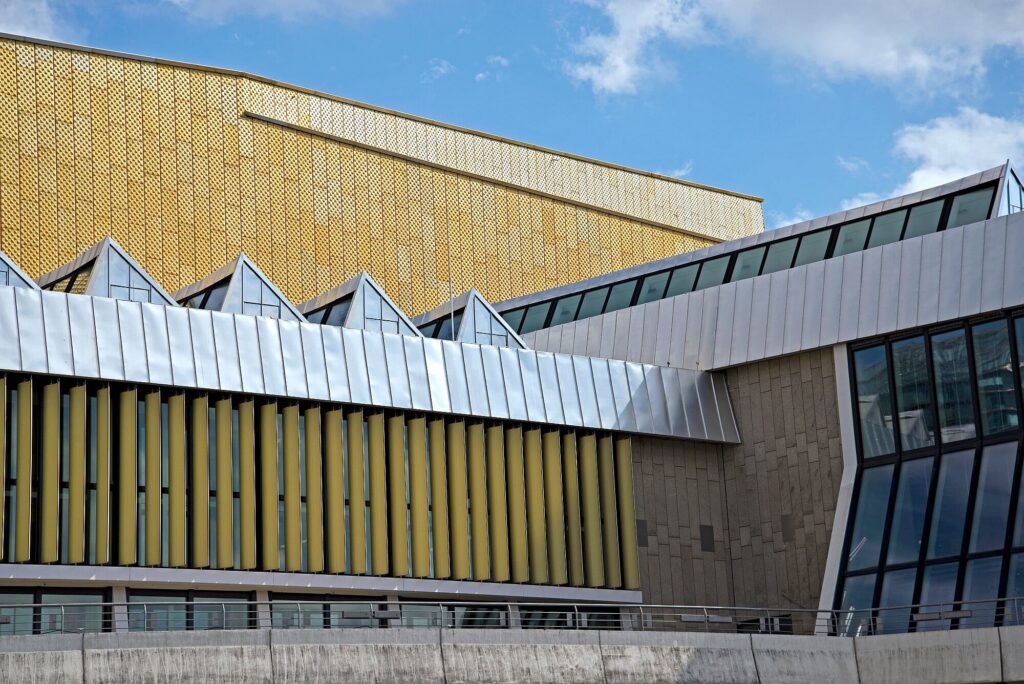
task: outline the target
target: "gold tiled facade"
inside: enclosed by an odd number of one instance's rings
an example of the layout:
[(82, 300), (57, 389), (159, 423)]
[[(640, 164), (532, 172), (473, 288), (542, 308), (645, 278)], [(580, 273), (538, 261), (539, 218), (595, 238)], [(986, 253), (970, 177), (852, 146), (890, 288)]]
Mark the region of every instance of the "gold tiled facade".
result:
[(412, 313), (429, 309), (448, 297), (449, 264), (455, 293), (474, 286), (492, 300), (502, 300), (762, 230), (761, 206), (757, 200), (550, 152), (264, 81), (248, 75), (18, 40), (0, 39), (0, 248), (35, 277), (66, 262), (109, 233), (170, 291), (203, 277), (244, 250), (293, 301), (303, 301), (366, 269), (387, 288), (398, 304)]

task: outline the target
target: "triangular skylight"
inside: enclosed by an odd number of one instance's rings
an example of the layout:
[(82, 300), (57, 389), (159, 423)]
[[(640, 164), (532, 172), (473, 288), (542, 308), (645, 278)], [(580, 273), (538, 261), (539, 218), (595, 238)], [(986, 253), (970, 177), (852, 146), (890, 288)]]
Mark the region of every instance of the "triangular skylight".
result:
[(310, 322), (328, 325), (396, 333), (411, 336), (422, 336), (412, 322), (395, 304), (369, 274), (364, 271), (333, 289), (299, 306)]
[(39, 289), (35, 282), (26, 274), (4, 253), (0, 251), (0, 286), (7, 286), (20, 287), (32, 289)]
[(477, 290), (471, 289), (453, 300), (419, 316), (414, 319), (422, 333), (426, 336), (442, 339), (452, 339), (462, 342), (510, 347), (524, 349), (528, 348), (523, 341)]
[(38, 283), (42, 289), (174, 306), (176, 302), (147, 272), (108, 235), (101, 242), (87, 250), (74, 260), (39, 278)]
[(205, 278), (176, 292), (174, 296), (185, 307), (278, 318), (285, 320), (305, 320), (299, 311), (252, 261), (243, 253), (234, 260)]

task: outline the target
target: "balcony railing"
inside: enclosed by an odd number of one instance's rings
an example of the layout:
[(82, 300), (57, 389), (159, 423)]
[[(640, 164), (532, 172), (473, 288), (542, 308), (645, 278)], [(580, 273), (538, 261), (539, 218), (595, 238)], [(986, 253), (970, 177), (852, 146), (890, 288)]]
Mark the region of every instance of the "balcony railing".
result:
[(754, 634), (859, 636), (947, 630), (1024, 624), (1024, 597), (841, 611), (626, 604), (500, 603), (345, 601), (158, 602), (31, 604), (0, 604), (0, 635), (69, 634), (107, 632), (254, 629), (410, 628), (429, 629), (542, 629), (746, 633)]

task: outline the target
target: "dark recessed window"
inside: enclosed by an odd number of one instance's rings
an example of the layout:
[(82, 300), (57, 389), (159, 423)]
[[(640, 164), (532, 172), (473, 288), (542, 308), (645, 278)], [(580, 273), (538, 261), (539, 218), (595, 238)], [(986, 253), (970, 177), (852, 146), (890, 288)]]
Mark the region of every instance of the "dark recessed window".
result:
[(767, 254), (760, 274), (768, 274), (790, 268), (792, 264), (798, 241), (797, 237), (786, 240), (780, 241), (768, 246)]
[(824, 230), (813, 233), (806, 234), (801, 237), (799, 246), (793, 266), (796, 267), (823, 260), (827, 252), (829, 242), (832, 234), (832, 230)]
[(522, 325), (521, 333), (526, 334), (537, 330), (543, 327), (549, 311), (551, 307), (551, 302), (543, 302), (529, 307), (526, 311)]
[(605, 308), (605, 313), (616, 311), (629, 306), (631, 302), (637, 285), (636, 280), (632, 280), (614, 285), (611, 288)]
[(913, 594), (916, 581), (917, 571), (916, 567), (907, 569), (886, 572), (883, 579), (881, 593), (878, 606), (887, 610), (879, 611), (876, 623), (876, 634), (893, 634), (904, 633), (908, 630), (911, 610), (909, 606), (913, 604)]
[(971, 615), (960, 620), (959, 628), (994, 626), (997, 613), (997, 604), (993, 601), (985, 601), (985, 599), (994, 599), (1000, 596), (999, 589), (999, 584), (1002, 567), (1002, 556), (972, 560), (968, 562), (965, 571), (963, 593), (962, 597), (964, 601), (971, 602), (966, 608), (971, 611)]
[(839, 229), (838, 235), (832, 257), (841, 256), (859, 251), (863, 249), (866, 241), (871, 222), (870, 218), (841, 226)]
[(687, 293), (693, 290), (700, 264), (689, 264), (689, 265), (677, 267), (672, 271), (665, 297), (672, 297)]
[(759, 272), (766, 249), (762, 246), (739, 252), (736, 256), (736, 258), (730, 278), (730, 282), (734, 282), (756, 276)]
[(663, 272), (650, 275), (643, 278), (637, 300), (637, 305), (643, 304), (663, 298), (670, 274), (667, 270)]
[[(955, 591), (959, 567), (958, 562), (930, 566), (925, 569), (922, 585), (920, 603), (932, 606), (920, 609), (921, 613), (948, 611), (952, 609), (952, 602), (955, 596)], [(919, 631), (947, 630), (950, 626), (950, 620), (930, 620), (918, 622), (917, 627)]]
[(973, 395), (969, 374), (969, 365), (970, 361), (967, 351), (965, 333), (961, 328), (934, 335), (932, 339), (932, 349), (939, 417), (940, 434), (943, 443), (949, 443), (976, 437), (976, 432), (974, 418)]
[(929, 538), (927, 558), (932, 559), (960, 555), (967, 508), (974, 457), (974, 449), (941, 455), (939, 475), (933, 506), (933, 516)]
[(911, 208), (903, 239), (909, 239), (923, 235), (935, 233), (938, 229), (945, 201), (941, 199)]
[(608, 295), (609, 289), (607, 286), (599, 289), (589, 291), (584, 294), (582, 300), (577, 316), (577, 320), (581, 320), (595, 316), (601, 313)]
[(978, 480), (972, 528), (969, 546), (969, 553), (992, 551), (1004, 547), (1017, 453), (1017, 442), (1005, 442), (984, 448)]
[(918, 336), (893, 342), (892, 347), (893, 367), (896, 391), (896, 399), (902, 448), (907, 451), (934, 445), (935, 437), (934, 402), (928, 372), (928, 361), (924, 337)]
[(899, 241), (903, 228), (907, 213), (906, 209), (877, 216), (874, 221), (867, 246), (869, 248), (881, 246)]
[(525, 310), (524, 308), (520, 308), (502, 314), (506, 321), (513, 330), (517, 330), (524, 317)]
[(860, 422), (861, 446), (863, 457), (867, 459), (892, 453), (895, 448), (893, 433), (893, 416), (888, 374), (888, 365), (884, 345), (859, 350), (854, 353), (855, 374)]
[(703, 262), (695, 288), (696, 291), (723, 284), (727, 271), (731, 255), (726, 255)]
[(933, 459), (929, 457), (912, 460), (905, 463), (901, 469), (892, 519), (888, 552), (886, 561), (888, 565), (895, 565), (917, 561), (920, 555), (932, 472)]
[(885, 519), (892, 481), (893, 465), (886, 465), (867, 469), (863, 473), (859, 499), (847, 559), (847, 570), (860, 570), (877, 566), (885, 529)]
[(556, 326), (573, 321), (582, 296), (577, 294), (559, 299), (556, 303), (550, 324), (550, 326)]
[(1007, 322), (1001, 319), (972, 326), (973, 348), (978, 396), (981, 412), (982, 434), (990, 435), (1018, 428), (1015, 383), (1013, 371)]
[(993, 186), (969, 192), (956, 196), (953, 200), (949, 217), (946, 228), (953, 228), (984, 220), (988, 217), (992, 197), (994, 190)]
[(874, 604), (875, 574), (847, 577), (844, 584), (837, 617), (837, 632), (842, 635), (855, 636), (871, 633), (872, 629), (872, 616)]

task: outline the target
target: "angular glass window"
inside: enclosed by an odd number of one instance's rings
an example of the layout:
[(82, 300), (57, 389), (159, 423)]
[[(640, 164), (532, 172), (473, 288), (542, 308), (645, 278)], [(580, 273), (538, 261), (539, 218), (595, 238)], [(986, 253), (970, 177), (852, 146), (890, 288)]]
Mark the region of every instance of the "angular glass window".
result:
[(440, 323), (437, 332), (437, 339), (446, 340), (453, 340), (459, 329), (464, 311), (461, 310), (443, 318)]
[(525, 313), (525, 308), (521, 308), (505, 312), (502, 315), (511, 328), (517, 331)]
[(0, 260), (0, 285), (5, 286), (9, 285), (9, 269)]
[(884, 346), (879, 346), (858, 350), (854, 354), (854, 360), (860, 424), (862, 455), (867, 459), (891, 453), (895, 450), (892, 409), (888, 372), (888, 365)]
[(976, 222), (985, 220), (989, 214), (994, 188), (988, 187), (960, 194), (954, 197), (946, 228), (950, 229)]
[(665, 291), (670, 274), (669, 270), (644, 277), (641, 283), (641, 288), (637, 300), (637, 305), (648, 303), (648, 302), (662, 299)]
[[(920, 603), (926, 606), (918, 610), (922, 613), (929, 613), (950, 611), (955, 594), (959, 563), (955, 562), (944, 564), (925, 567), (922, 584)], [(916, 627), (918, 631), (941, 631), (948, 630), (950, 626), (950, 620), (931, 619), (918, 621)]]
[(877, 619), (877, 634), (891, 634), (904, 633), (908, 631), (911, 610), (909, 606), (913, 603), (913, 596), (917, 573), (916, 567), (902, 570), (886, 572), (883, 580)]
[(838, 235), (833, 252), (832, 256), (837, 257), (863, 250), (866, 241), (871, 222), (869, 218), (840, 226)]
[(547, 317), (549, 309), (551, 308), (551, 302), (543, 302), (531, 306), (527, 309), (525, 314), (520, 332), (522, 334), (533, 332), (543, 327)]
[(336, 301), (331, 307), (329, 312), (324, 319), (325, 324), (332, 325), (340, 327), (344, 325), (349, 308), (351, 304), (351, 298), (344, 298)]
[(932, 351), (941, 439), (944, 444), (973, 438), (977, 435), (974, 419), (973, 394), (969, 374), (969, 357), (967, 350), (964, 330), (957, 329), (932, 336)]
[(730, 278), (730, 282), (734, 282), (756, 276), (759, 274), (760, 269), (766, 249), (764, 246), (754, 248), (742, 251), (737, 254)]
[(997, 602), (985, 600), (1000, 597), (999, 587), (1003, 556), (992, 557), (972, 560), (966, 564), (962, 596), (963, 602), (971, 602), (961, 607), (971, 612), (969, 616), (960, 619), (959, 628), (994, 626), (997, 615)]
[(927, 558), (933, 559), (959, 555), (961, 551), (974, 458), (974, 450), (943, 454), (940, 461), (938, 481), (934, 500)]
[(721, 285), (724, 281), (731, 255), (727, 255), (708, 260), (702, 263), (695, 290), (701, 290), (710, 287)]
[(556, 301), (553, 315), (551, 321), (550, 326), (555, 326), (574, 321), (581, 297), (579, 294), (561, 298)]
[(576, 316), (576, 320), (581, 320), (595, 316), (600, 314), (604, 307), (605, 300), (607, 299), (609, 288), (605, 287), (584, 293), (579, 310)]
[(672, 271), (668, 287), (665, 296), (667, 298), (690, 292), (693, 290), (700, 264), (689, 264), (689, 265), (678, 267)]
[(886, 465), (867, 469), (863, 473), (853, 530), (850, 540), (847, 564), (847, 571), (861, 570), (877, 566), (883, 537), (885, 532), (885, 521), (890, 493), (894, 466)]
[(1005, 320), (1001, 319), (972, 326), (974, 359), (983, 435), (991, 435), (1017, 428), (1019, 423), (1016, 402), (1015, 386), (1008, 330)]
[(920, 556), (925, 516), (927, 508), (933, 461), (931, 457), (906, 461), (902, 464), (893, 515), (887, 559), (887, 564), (894, 565), (917, 561)]
[(874, 600), (875, 574), (846, 577), (837, 616), (837, 633), (846, 636), (859, 636), (871, 633), (872, 611)]
[(630, 306), (637, 283), (635, 279), (612, 285), (605, 307), (604, 313), (616, 311)]
[(944, 206), (945, 200), (941, 199), (913, 207), (910, 211), (910, 215), (903, 236), (904, 240), (936, 232), (939, 228), (939, 224)]
[(773, 243), (769, 245), (767, 255), (761, 270), (761, 274), (768, 274), (790, 268), (792, 264), (798, 241), (798, 237), (785, 240)]
[(1005, 543), (1007, 520), (1013, 485), (1013, 478), (1016, 462), (1017, 442), (1008, 442), (984, 447), (975, 500), (972, 529), (969, 549), (970, 553), (990, 551), (1002, 548)]
[(823, 230), (812, 233), (809, 233), (801, 237), (793, 267), (800, 266), (823, 260), (825, 257), (832, 234), (832, 230)]
[(892, 342), (892, 353), (902, 450), (907, 451), (935, 445), (935, 429), (934, 406), (931, 386), (928, 375), (928, 360), (924, 338), (920, 336)]
[(907, 213), (906, 209), (875, 216), (867, 247), (871, 248), (886, 245), (900, 240)]

